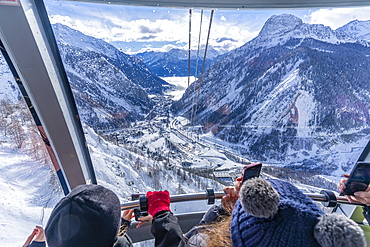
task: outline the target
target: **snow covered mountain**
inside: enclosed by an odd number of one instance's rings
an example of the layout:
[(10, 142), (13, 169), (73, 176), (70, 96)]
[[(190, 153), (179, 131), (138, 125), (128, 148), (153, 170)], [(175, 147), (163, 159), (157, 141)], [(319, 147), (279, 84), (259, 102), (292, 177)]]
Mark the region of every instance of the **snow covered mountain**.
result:
[[(54, 24), (53, 28), (59, 48), (60, 52), (78, 107), (81, 118), (87, 123), (95, 128), (100, 127), (104, 127), (126, 125), (133, 121), (143, 119), (144, 114), (148, 113), (154, 104), (147, 95), (151, 94), (162, 94), (164, 89), (168, 87), (168, 83), (156, 76), (148, 69), (146, 65), (136, 58), (128, 55), (120, 51), (113, 46), (101, 40), (88, 36), (61, 24)], [(115, 119), (114, 122), (107, 120)]]
[(289, 14), (284, 14), (280, 15), (274, 15), (269, 18), (264, 25), (259, 34), (254, 41), (248, 43), (258, 44), (266, 48), (284, 44), (289, 40), (293, 38), (303, 40), (308, 39), (312, 39), (323, 42), (335, 44), (344, 43), (355, 43), (357, 39), (354, 39), (339, 30), (333, 30), (329, 27), (321, 24), (309, 24), (305, 23), (299, 18), (293, 15)]
[[(154, 51), (139, 53), (134, 55), (143, 61), (150, 69), (154, 73), (158, 76), (163, 77), (170, 77), (174, 76), (179, 77), (188, 76), (188, 50), (172, 49), (167, 52), (154, 52)], [(224, 55), (211, 47), (208, 47), (206, 56), (205, 71), (211, 65), (222, 57), (225, 56)], [(190, 75), (193, 76), (195, 75), (196, 64), (197, 60), (197, 50), (191, 50), (190, 71)], [(199, 51), (197, 74), (198, 78), (201, 74), (204, 54), (204, 48)]]
[[(322, 25), (312, 25), (304, 23), (296, 16), (284, 14), (269, 18), (257, 37), (231, 53), (210, 67), (203, 79), (197, 113), (196, 124), (202, 124), (213, 130), (217, 136), (234, 144), (234, 148), (253, 159), (309, 170), (315, 170), (324, 173), (331, 173), (335, 171), (340, 175), (349, 171), (370, 137), (370, 71), (370, 49), (365, 41), (359, 41), (339, 30), (333, 30)], [(187, 91), (182, 99), (173, 105), (173, 110), (186, 117)], [(194, 102), (192, 98), (198, 96), (190, 86), (190, 102)], [(353, 148), (358, 148), (359, 152), (351, 152)], [(218, 126), (234, 126), (226, 129)]]
[(341, 31), (345, 33), (351, 37), (357, 39), (361, 40), (365, 40), (370, 41), (370, 21), (364, 21), (354, 20), (336, 30)]

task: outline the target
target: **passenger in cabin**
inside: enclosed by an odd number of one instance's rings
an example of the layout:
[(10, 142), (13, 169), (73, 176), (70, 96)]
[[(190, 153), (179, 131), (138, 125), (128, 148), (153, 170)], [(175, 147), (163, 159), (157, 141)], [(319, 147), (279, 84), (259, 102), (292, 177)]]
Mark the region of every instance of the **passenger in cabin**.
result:
[(313, 201), (302, 193), (298, 188), (289, 183), (280, 180), (272, 179), (265, 180), (258, 178), (248, 179), (240, 185), (241, 178), (239, 178), (235, 187), (239, 194), (240, 198), (234, 208), (230, 225), (231, 237), (234, 246), (305, 246), (338, 247), (343, 246), (352, 247), (359, 246), (363, 247), (366, 246), (366, 242), (363, 231), (354, 221), (342, 215), (334, 214), (329, 214), (325, 215)]
[(170, 198), (169, 193), (166, 189), (166, 191), (147, 192), (148, 208), (148, 212), (152, 218), (152, 222), (151, 231), (155, 238), (155, 247), (169, 247), (186, 246), (183, 236), (182, 231), (178, 223), (178, 219), (171, 212), (169, 207), (170, 205)]
[[(168, 191), (149, 192), (147, 193), (148, 203), (148, 213), (153, 217), (151, 231), (155, 238), (155, 246), (158, 247), (197, 246), (206, 246), (208, 241), (203, 241), (203, 237), (208, 237), (208, 234), (202, 235), (202, 231), (208, 229), (206, 224), (219, 223), (223, 220), (218, 216), (223, 215), (230, 215), (237, 199), (238, 199), (234, 188), (225, 188), (226, 195), (223, 197), (221, 205), (212, 207), (203, 217), (199, 224), (201, 225), (194, 228), (185, 235), (182, 232), (177, 219), (171, 212), (169, 207), (170, 205), (170, 199)], [(229, 246), (219, 241), (217, 246)], [(145, 220), (145, 218), (140, 218), (141, 220)], [(228, 236), (230, 242), (230, 236)]]
[[(125, 234), (130, 224), (131, 216), (134, 210), (128, 210), (124, 212), (121, 219), (121, 206), (118, 197), (110, 190), (98, 185), (80, 185), (75, 188), (66, 196), (60, 200), (53, 210), (48, 221), (45, 229), (46, 241), (49, 247), (71, 247), (75, 246), (84, 247), (115, 247), (132, 246), (132, 240)], [(31, 244), (30, 247), (40, 247), (45, 246), (45, 241), (37, 241), (37, 237)]]
[[(155, 237), (155, 246), (169, 247), (174, 246), (274, 246), (318, 246), (326, 247), (333, 246), (361, 247), (366, 245), (363, 231), (356, 223), (344, 216), (334, 214), (326, 216), (311, 199), (307, 197), (297, 188), (289, 183), (280, 180), (255, 178), (247, 180), (241, 184), (241, 177), (236, 180), (235, 188), (225, 188), (226, 195), (222, 198), (221, 205), (212, 207), (204, 216), (199, 225), (183, 235), (177, 219), (170, 211), (170, 199), (168, 191), (147, 192), (148, 206), (148, 211), (152, 220), (151, 232)], [(73, 246), (106, 247), (132, 246), (132, 242), (126, 233), (130, 225), (133, 210), (124, 211), (122, 219), (119, 199), (113, 192), (99, 185), (80, 185), (73, 190), (56, 205), (51, 214), (45, 229), (46, 241), (50, 247), (58, 246), (65, 247)], [(45, 246), (45, 241), (38, 242), (36, 237), (30, 247)], [(32, 240), (35, 235), (31, 235), (28, 240)]]
[[(248, 179), (241, 185), (242, 176), (236, 182), (234, 189), (229, 188), (228, 195), (224, 197), (224, 201), (221, 205), (212, 207), (205, 215), (200, 223), (201, 225), (194, 228), (183, 236), (177, 224), (177, 220), (169, 211), (169, 197), (168, 192), (153, 192), (162, 195), (155, 199), (159, 204), (165, 203), (159, 207), (160, 211), (149, 209), (150, 214), (154, 215), (152, 228), (152, 232), (156, 239), (156, 246), (184, 246), (184, 240), (187, 246), (246, 246), (275, 247), (284, 246), (341, 247), (365, 247), (366, 243), (363, 231), (355, 222), (342, 215), (333, 214), (325, 215), (314, 202), (293, 185), (284, 181), (273, 179), (266, 180), (258, 178)], [(231, 214), (228, 206), (235, 204)], [(240, 199), (235, 202), (239, 193)]]

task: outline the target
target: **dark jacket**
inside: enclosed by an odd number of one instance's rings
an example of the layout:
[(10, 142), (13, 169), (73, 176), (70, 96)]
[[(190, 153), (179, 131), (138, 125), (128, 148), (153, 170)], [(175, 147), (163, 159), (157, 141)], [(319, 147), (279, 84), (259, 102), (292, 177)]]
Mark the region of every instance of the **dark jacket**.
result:
[(205, 235), (199, 231), (206, 227), (205, 225), (215, 221), (222, 215), (226, 214), (221, 205), (213, 205), (204, 215), (198, 226), (193, 227), (190, 231), (183, 235), (182, 231), (179, 225), (176, 217), (169, 211), (163, 211), (159, 213), (153, 218), (151, 230), (152, 233), (155, 237), (155, 247), (161, 247), (198, 246), (203, 246), (208, 242), (204, 240)]
[(183, 237), (182, 231), (178, 223), (178, 219), (169, 211), (162, 211), (157, 213), (153, 219), (151, 228), (151, 232), (155, 238), (155, 247), (171, 247), (186, 246), (185, 241)]

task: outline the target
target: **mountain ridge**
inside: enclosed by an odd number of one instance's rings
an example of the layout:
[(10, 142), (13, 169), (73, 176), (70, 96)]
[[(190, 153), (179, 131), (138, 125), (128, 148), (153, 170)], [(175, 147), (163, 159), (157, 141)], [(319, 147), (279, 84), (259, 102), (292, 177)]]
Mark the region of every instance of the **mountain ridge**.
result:
[[(188, 76), (188, 50), (184, 50), (175, 48), (167, 52), (155, 52), (153, 51), (135, 54), (135, 56), (142, 60), (157, 76), (166, 77), (173, 77), (171, 76), (181, 77)], [(194, 77), (196, 68), (197, 67), (197, 77), (200, 77), (202, 71), (202, 67), (204, 55), (204, 48), (199, 51), (199, 56), (197, 59), (197, 50), (191, 50), (190, 71), (190, 75)], [(205, 71), (215, 62), (222, 58), (225, 54), (221, 53), (217, 51), (211, 47), (207, 48), (207, 53), (205, 63)], [(197, 63), (198, 58), (198, 68), (196, 65)]]

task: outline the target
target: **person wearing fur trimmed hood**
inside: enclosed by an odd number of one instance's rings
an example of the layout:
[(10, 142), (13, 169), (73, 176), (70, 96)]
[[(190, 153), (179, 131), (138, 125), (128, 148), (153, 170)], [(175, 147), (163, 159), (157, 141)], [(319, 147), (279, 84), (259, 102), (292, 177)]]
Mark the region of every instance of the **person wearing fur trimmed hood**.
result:
[(277, 247), (281, 246), (288, 247), (310, 246), (333, 247), (365, 247), (366, 243), (363, 231), (354, 221), (342, 215), (332, 214), (325, 215), (313, 201), (302, 193), (300, 190), (291, 184), (280, 180), (272, 179), (266, 180), (259, 178), (254, 178), (244, 181), (241, 187), (235, 186), (240, 189), (239, 193), (240, 197), (234, 208), (230, 225), (231, 238), (234, 246), (257, 246), (261, 247), (273, 246)]

